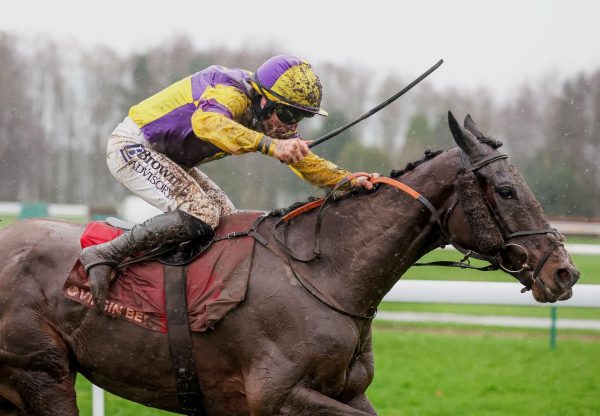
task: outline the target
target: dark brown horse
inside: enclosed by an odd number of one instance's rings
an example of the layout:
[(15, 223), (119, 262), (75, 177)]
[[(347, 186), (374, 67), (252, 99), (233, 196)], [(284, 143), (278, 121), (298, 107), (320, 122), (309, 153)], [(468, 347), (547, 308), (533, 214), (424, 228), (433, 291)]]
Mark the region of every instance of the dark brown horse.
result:
[[(269, 217), (257, 229), (270, 242), (268, 246), (256, 245), (246, 300), (211, 331), (193, 335), (198, 375), (208, 415), (376, 415), (365, 394), (374, 374), (370, 315), (403, 273), (424, 254), (448, 241), (486, 256), (522, 282), (541, 303), (570, 298), (572, 287), (579, 275), (565, 250), (560, 235), (550, 229), (540, 207), (517, 171), (496, 148), (498, 143), (483, 136), (468, 116), (463, 130), (449, 114), (450, 128), (459, 147), (428, 157), (405, 172), (391, 174), (425, 197), (411, 196), (389, 185), (380, 185), (378, 189), (327, 202), (323, 209), (302, 214), (289, 221), (287, 245), (296, 257), (310, 257), (318, 237), (321, 255), (312, 261), (287, 260), (285, 249), (274, 241), (272, 230), (279, 217)], [(77, 257), (82, 226), (67, 222), (33, 219), (0, 230), (0, 413), (4, 415), (78, 415), (74, 387), (75, 374), (81, 373), (98, 386), (127, 399), (177, 413), (179, 409), (166, 336), (103, 315), (60, 296), (62, 285)], [(314, 233), (317, 216), (321, 223), (320, 232)], [(283, 227), (277, 227), (278, 239), (283, 239)], [(428, 201), (434, 208), (435, 214), (425, 207)]]

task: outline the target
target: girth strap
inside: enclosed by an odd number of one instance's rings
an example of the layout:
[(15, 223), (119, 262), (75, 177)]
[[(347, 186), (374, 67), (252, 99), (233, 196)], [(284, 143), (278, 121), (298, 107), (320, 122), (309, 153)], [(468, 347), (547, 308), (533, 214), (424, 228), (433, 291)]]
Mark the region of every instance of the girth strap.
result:
[(194, 357), (194, 351), (189, 324), (187, 302), (187, 267), (173, 266), (164, 264), (164, 271), (167, 332), (170, 354), (176, 382), (178, 401), (182, 411), (187, 415), (196, 416), (206, 416), (206, 412), (202, 406), (202, 395), (198, 381)]

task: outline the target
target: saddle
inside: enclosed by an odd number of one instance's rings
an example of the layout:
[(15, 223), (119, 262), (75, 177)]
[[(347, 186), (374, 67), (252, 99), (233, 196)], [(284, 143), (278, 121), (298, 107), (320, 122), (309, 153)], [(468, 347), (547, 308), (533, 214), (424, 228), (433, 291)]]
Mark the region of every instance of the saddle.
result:
[[(154, 331), (166, 332), (164, 265), (185, 267), (187, 278), (187, 304), (190, 328), (194, 332), (203, 332), (213, 328), (221, 319), (244, 299), (249, 276), (255, 239), (248, 232), (253, 229), (253, 224), (264, 212), (246, 211), (222, 217), (215, 233), (215, 239), (208, 245), (202, 246), (192, 241), (162, 252), (158, 251), (145, 258), (135, 258), (125, 263), (120, 276), (110, 287), (103, 313)], [(115, 219), (111, 219), (106, 222), (90, 222), (80, 240), (83, 247), (105, 242), (118, 236), (134, 225)], [(89, 307), (93, 306), (87, 275), (78, 260), (73, 267), (63, 287), (63, 296)]]

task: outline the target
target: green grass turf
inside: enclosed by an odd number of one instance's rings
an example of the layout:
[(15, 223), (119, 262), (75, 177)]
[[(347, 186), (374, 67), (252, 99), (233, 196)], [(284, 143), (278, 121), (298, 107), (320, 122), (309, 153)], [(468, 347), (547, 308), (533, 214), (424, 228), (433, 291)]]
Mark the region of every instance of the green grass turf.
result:
[[(547, 331), (536, 331), (501, 329), (474, 329), (450, 327), (422, 327), (397, 324), (375, 323), (374, 339), (376, 368), (375, 379), (367, 393), (380, 415), (387, 416), (443, 416), (447, 415), (496, 416), (514, 415), (583, 416), (600, 415), (600, 402), (597, 398), (598, 390), (600, 335), (577, 333), (559, 334), (557, 349), (551, 350), (548, 345)], [(115, 397), (106, 393), (105, 414), (112, 416), (134, 416), (170, 415), (171, 413), (151, 409)], [(78, 381), (78, 402), (82, 415), (91, 415), (91, 390), (89, 382), (81, 377)]]
[(4, 226), (6, 226), (16, 221), (17, 219), (17, 217), (8, 215), (0, 215), (0, 228)]
[(427, 333), (379, 327), (374, 336), (376, 367), (376, 377), (368, 393), (380, 413), (387, 416), (468, 415), (600, 415), (600, 403), (597, 399), (600, 342), (598, 337), (559, 339), (557, 350), (550, 350), (546, 334), (535, 332), (501, 331), (444, 332), (440, 334), (433, 331)]
[(566, 236), (566, 243), (569, 244), (600, 244), (600, 236)]

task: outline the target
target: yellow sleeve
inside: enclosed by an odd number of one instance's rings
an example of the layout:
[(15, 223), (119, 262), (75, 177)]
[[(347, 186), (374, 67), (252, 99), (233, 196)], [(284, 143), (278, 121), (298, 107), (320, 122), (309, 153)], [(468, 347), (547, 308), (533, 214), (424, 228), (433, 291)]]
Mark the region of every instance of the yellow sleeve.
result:
[(303, 179), (317, 186), (322, 187), (331, 188), (350, 173), (350, 172), (337, 166), (333, 163), (316, 155), (311, 152), (299, 162), (295, 164), (288, 165), (293, 172)]
[(199, 108), (195, 112), (192, 117), (192, 127), (196, 136), (213, 144), (225, 152), (236, 155), (256, 151), (260, 140), (263, 136), (263, 134), (247, 128), (222, 114), (211, 112), (205, 112)]
[(224, 152), (236, 155), (256, 151), (263, 134), (247, 128), (235, 121), (243, 116), (250, 102), (248, 98), (240, 91), (233, 87), (219, 84), (213, 87), (208, 87), (196, 103), (197, 108), (192, 117), (192, 129), (198, 138), (209, 142), (216, 146)]

